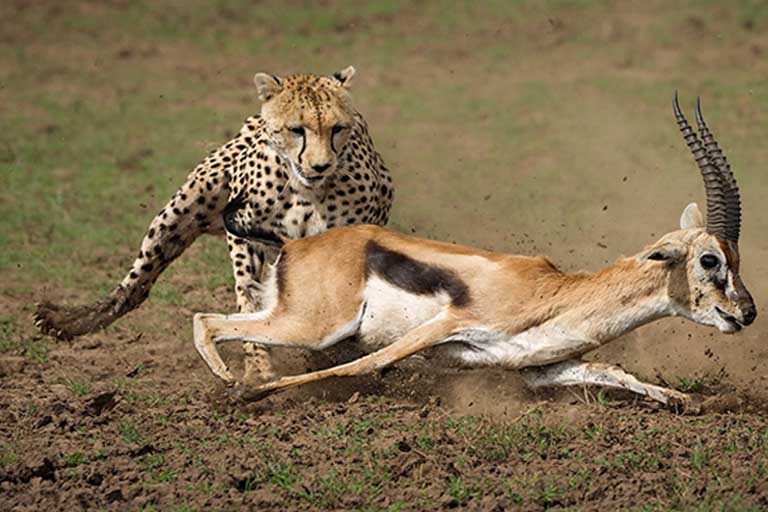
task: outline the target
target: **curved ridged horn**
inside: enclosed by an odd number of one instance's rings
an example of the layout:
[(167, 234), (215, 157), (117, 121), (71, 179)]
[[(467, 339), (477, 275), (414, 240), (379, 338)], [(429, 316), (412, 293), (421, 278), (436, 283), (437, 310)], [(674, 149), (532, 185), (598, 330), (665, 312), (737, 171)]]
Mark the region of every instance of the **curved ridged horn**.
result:
[(674, 97), (673, 108), (678, 126), (701, 172), (705, 186), (707, 207), (706, 224), (707, 232), (719, 238), (727, 239), (727, 226), (726, 191), (718, 169), (711, 161), (705, 148), (683, 114), (679, 105), (677, 90)]
[(695, 114), (700, 134), (710, 160), (716, 167), (720, 174), (725, 194), (726, 220), (725, 239), (735, 242), (739, 240), (741, 220), (741, 209), (739, 188), (726, 157), (710, 131), (702, 115), (700, 98), (697, 98)]

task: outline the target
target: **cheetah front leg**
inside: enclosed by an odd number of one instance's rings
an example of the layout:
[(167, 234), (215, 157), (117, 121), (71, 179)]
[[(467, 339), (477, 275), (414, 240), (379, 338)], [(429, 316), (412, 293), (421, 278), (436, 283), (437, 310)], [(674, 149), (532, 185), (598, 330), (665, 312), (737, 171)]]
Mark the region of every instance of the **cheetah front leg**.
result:
[[(263, 279), (262, 272), (266, 267), (265, 263), (272, 263), (276, 257), (276, 252), (261, 244), (237, 237), (228, 233), (227, 240), (233, 267), (237, 305), (239, 313), (254, 313), (264, 308), (264, 299), (261, 283)], [(268, 348), (248, 342), (243, 342), (244, 356), (244, 368), (243, 383), (255, 385), (273, 380), (276, 374), (272, 365)]]
[(228, 180), (222, 172), (212, 170), (212, 166), (221, 164), (221, 154), (216, 150), (188, 176), (187, 180), (152, 221), (142, 241), (138, 255), (122, 281), (108, 295), (91, 304), (76, 306), (67, 306), (46, 301), (39, 304), (34, 316), (35, 323), (42, 332), (56, 338), (66, 340), (104, 328), (122, 316), (136, 308), (148, 297), (151, 288), (162, 272), (197, 238), (203, 233), (221, 231), (223, 227), (221, 213), (226, 205), (229, 192)]

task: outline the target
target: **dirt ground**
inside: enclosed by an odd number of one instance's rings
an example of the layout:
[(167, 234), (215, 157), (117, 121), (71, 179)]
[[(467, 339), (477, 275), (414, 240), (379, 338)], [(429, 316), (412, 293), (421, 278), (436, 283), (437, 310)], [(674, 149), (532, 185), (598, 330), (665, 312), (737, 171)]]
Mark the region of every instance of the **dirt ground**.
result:
[[(0, 510), (345, 510), (547, 510), (768, 510), (768, 314), (768, 223), (760, 200), (768, 191), (765, 149), (768, 103), (768, 8), (761, 2), (461, 2), (203, 2), (8, 2), (0, 4), (0, 304)], [(697, 94), (741, 184), (743, 201), (742, 274), (758, 305), (758, 321), (738, 335), (726, 336), (675, 318), (656, 322), (605, 346), (590, 357), (621, 365), (639, 377), (697, 394), (704, 413), (688, 416), (630, 396), (581, 389), (530, 393), (512, 372), (439, 368), (413, 360), (372, 377), (328, 381), (246, 405), (233, 402), (205, 368), (191, 344), (191, 316), (198, 311), (234, 311), (230, 265), (221, 239), (203, 238), (163, 275), (146, 304), (103, 332), (62, 344), (40, 336), (30, 322), (35, 302), (47, 297), (75, 304), (97, 298), (123, 276), (149, 221), (205, 152), (225, 141), (258, 106), (250, 80), (254, 72), (331, 72), (350, 64), (357, 66), (353, 93), (398, 187), (391, 228), (423, 236), (526, 254), (546, 254), (565, 270), (596, 269), (620, 255), (634, 253), (674, 227), (686, 203), (703, 200), (702, 183), (671, 118), (670, 99), (677, 88), (688, 113)], [(331, 356), (306, 358), (280, 351), (284, 373), (329, 365)]]

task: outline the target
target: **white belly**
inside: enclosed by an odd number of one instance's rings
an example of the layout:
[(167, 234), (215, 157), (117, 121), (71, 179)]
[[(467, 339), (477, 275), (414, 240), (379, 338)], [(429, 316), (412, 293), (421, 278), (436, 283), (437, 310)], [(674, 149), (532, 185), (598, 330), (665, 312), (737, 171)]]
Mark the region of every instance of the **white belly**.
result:
[[(545, 323), (523, 332), (511, 335), (488, 328), (479, 327), (460, 331), (442, 341), (446, 355), (470, 366), (498, 366), (513, 369), (550, 364), (573, 358), (599, 346), (599, 342), (586, 339), (582, 334), (564, 329), (553, 323)], [(369, 278), (364, 291), (365, 307), (358, 329), (358, 342), (364, 351), (375, 351), (396, 341), (409, 331), (436, 317), (450, 305), (451, 300), (448, 294), (418, 295), (403, 290), (374, 275)]]
[(550, 364), (573, 358), (599, 346), (598, 342), (584, 339), (579, 335), (553, 325), (544, 324), (513, 335), (482, 328), (469, 329), (455, 334), (445, 341), (463, 342), (448, 347), (449, 355), (468, 365), (477, 366), (500, 366), (513, 369)]
[(432, 295), (415, 295), (392, 285), (377, 276), (373, 275), (367, 281), (364, 293), (366, 306), (358, 333), (358, 340), (361, 347), (367, 351), (377, 350), (396, 341), (406, 333), (435, 317), (449, 305), (451, 301), (449, 295), (443, 292)]

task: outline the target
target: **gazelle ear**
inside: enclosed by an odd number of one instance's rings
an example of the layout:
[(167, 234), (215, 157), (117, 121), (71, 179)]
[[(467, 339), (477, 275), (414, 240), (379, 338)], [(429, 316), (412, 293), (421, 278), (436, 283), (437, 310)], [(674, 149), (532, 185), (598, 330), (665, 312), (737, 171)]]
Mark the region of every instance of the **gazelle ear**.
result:
[(667, 242), (640, 253), (637, 257), (639, 261), (644, 262), (649, 260), (658, 261), (666, 261), (673, 262), (681, 260), (685, 254), (685, 250), (681, 243)]
[(351, 82), (356, 70), (353, 66), (348, 66), (342, 70), (335, 72), (332, 76), (345, 88), (350, 88)]
[(256, 86), (259, 99), (263, 102), (265, 102), (277, 95), (282, 89), (282, 80), (276, 76), (265, 73), (256, 73), (254, 77), (254, 83)]
[(704, 218), (696, 203), (690, 203), (684, 210), (680, 218), (680, 229), (699, 228), (704, 227)]

